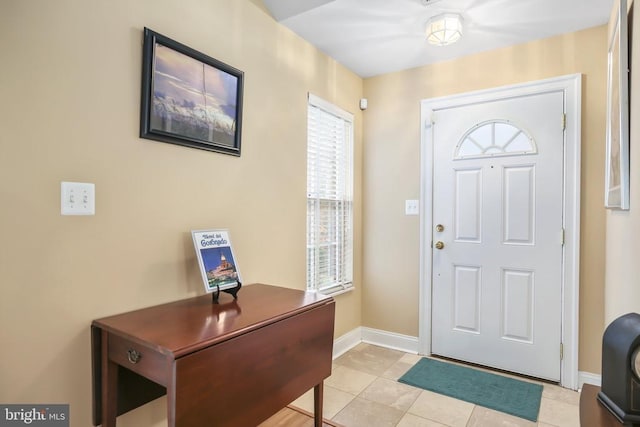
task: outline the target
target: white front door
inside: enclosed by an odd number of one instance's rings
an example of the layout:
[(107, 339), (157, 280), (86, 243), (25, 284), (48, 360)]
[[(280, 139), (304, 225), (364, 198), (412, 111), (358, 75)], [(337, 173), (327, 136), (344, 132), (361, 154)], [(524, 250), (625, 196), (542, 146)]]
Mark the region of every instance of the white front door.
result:
[(433, 117), (433, 228), (430, 232), (433, 243), (432, 258), (432, 353), (452, 358), (555, 381), (560, 381), (562, 298), (564, 108), (563, 91), (552, 92), (458, 105), (436, 111)]

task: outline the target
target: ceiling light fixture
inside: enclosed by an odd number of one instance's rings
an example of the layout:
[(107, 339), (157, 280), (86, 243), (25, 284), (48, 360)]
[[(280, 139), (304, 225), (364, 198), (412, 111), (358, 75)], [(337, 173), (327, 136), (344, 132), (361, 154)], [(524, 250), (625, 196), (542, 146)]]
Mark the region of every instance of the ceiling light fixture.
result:
[(454, 13), (444, 13), (431, 17), (426, 24), (426, 33), (427, 41), (431, 44), (439, 46), (444, 46), (452, 44), (458, 41), (462, 35), (462, 26), (463, 20), (461, 15)]

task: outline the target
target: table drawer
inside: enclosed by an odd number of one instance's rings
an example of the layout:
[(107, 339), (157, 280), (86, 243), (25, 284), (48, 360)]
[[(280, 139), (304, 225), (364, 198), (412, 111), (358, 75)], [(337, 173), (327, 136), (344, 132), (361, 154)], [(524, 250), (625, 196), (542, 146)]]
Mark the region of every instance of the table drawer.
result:
[(117, 335), (109, 333), (108, 337), (109, 343), (109, 351), (108, 355), (110, 360), (165, 387), (167, 386), (167, 378), (171, 376), (171, 371), (172, 357), (161, 353), (152, 348), (139, 344)]

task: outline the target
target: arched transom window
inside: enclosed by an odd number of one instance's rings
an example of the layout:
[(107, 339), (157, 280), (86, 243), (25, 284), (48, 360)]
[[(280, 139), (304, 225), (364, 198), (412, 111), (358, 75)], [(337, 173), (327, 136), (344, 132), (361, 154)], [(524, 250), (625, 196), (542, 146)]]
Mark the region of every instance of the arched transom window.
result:
[(532, 137), (524, 130), (516, 126), (512, 123), (506, 120), (491, 120), (477, 124), (467, 131), (456, 147), (454, 159), (480, 158), (485, 157), (533, 154), (537, 154), (537, 147)]

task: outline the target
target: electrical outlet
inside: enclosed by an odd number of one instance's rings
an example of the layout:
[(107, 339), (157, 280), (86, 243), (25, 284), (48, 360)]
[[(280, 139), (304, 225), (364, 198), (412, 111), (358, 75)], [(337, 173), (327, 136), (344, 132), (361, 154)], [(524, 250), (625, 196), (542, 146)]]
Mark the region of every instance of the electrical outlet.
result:
[(61, 182), (61, 215), (95, 215), (95, 184), (90, 183)]

